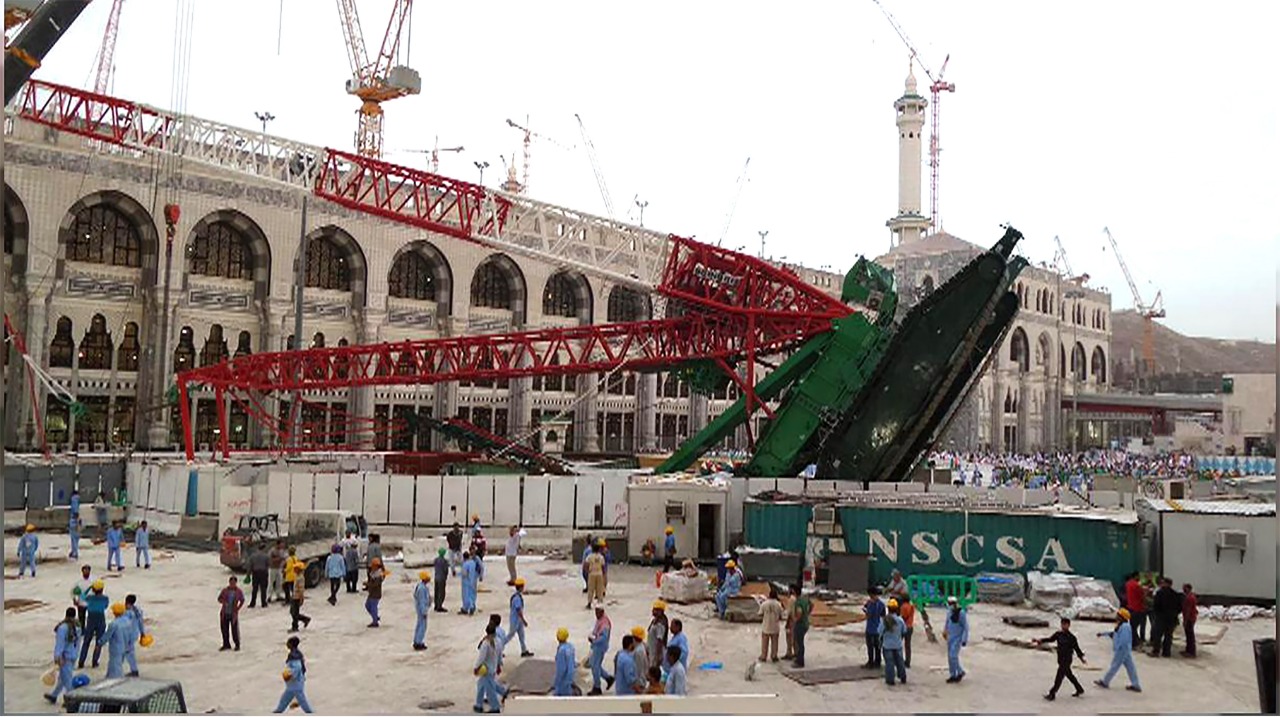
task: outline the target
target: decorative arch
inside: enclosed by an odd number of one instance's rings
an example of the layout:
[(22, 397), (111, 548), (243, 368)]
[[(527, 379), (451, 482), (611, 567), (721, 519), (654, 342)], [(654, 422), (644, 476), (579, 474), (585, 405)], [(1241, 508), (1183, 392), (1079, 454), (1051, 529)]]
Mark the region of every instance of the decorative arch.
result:
[(252, 281), (254, 286), (254, 299), (260, 301), (266, 298), (270, 290), (272, 256), (268, 239), (257, 223), (241, 212), (229, 208), (208, 213), (196, 223), (189, 234), (186, 250), (187, 274), (191, 274)]
[(1067, 363), (1064, 343), (1059, 342), (1059, 360), (1058, 365), (1059, 367), (1058, 374), (1060, 378), (1066, 378), (1066, 369)]
[(1020, 373), (1025, 373), (1029, 370), (1030, 364), (1030, 360), (1029, 345), (1027, 335), (1022, 327), (1016, 327), (1011, 334), (1009, 344), (1009, 359), (1017, 364)]
[(351, 234), (334, 225), (327, 225), (313, 231), (308, 235), (304, 286), (350, 292), (352, 307), (357, 309), (365, 306), (367, 290), (367, 261), (360, 245)]
[(11, 281), (18, 285), (23, 281), (27, 267), (29, 232), (29, 219), (25, 206), (14, 190), (5, 183), (3, 200), (4, 243), (3, 252), (12, 257), (10, 272)]
[(1087, 380), (1086, 369), (1086, 352), (1083, 344), (1077, 341), (1073, 348), (1071, 363), (1071, 369), (1076, 379), (1082, 382)]
[(649, 297), (626, 286), (614, 286), (609, 293), (607, 309), (607, 322), (616, 323), (649, 320), (652, 315), (652, 305)]
[[(55, 265), (55, 277), (60, 280), (65, 277), (65, 265), (67, 261), (93, 260), (97, 257), (97, 263), (113, 263), (120, 251), (119, 264), (141, 269), (142, 288), (152, 287), (156, 284), (159, 240), (154, 220), (145, 208), (131, 196), (116, 190), (104, 190), (89, 194), (74, 203), (64, 216), (59, 228), (58, 260)], [(132, 261), (133, 243), (136, 239), (136, 262)], [(109, 239), (112, 243), (110, 249), (101, 243)], [(95, 218), (101, 222), (95, 226)]]
[(101, 313), (92, 315), (90, 326), (83, 337), (79, 345), (79, 365), (82, 370), (107, 370), (111, 368), (114, 345), (110, 332), (107, 328), (105, 318)]
[(437, 304), (437, 315), (450, 316), (453, 292), (453, 279), (451, 267), (443, 253), (430, 242), (421, 240), (409, 243), (400, 249), (393, 260), (388, 277), (389, 296), (400, 298), (433, 301)]
[(1040, 334), (1037, 344), (1037, 365), (1042, 366), (1043, 374), (1047, 377), (1052, 376), (1053, 357), (1052, 352), (1052, 339), (1046, 330)]
[(589, 282), (581, 273), (567, 270), (561, 270), (552, 274), (547, 280), (542, 299), (542, 311), (544, 315), (569, 317), (578, 319), (582, 324), (592, 323), (593, 307), (593, 297)]
[(470, 297), (472, 306), (508, 310), (512, 312), (515, 323), (521, 324), (525, 323), (525, 311), (527, 291), (524, 275), (517, 264), (509, 257), (504, 254), (493, 254), (488, 257), (476, 268), (471, 284)]
[(1094, 350), (1091, 359), (1090, 374), (1099, 385), (1107, 383), (1107, 364), (1105, 352), (1101, 346), (1097, 346)]
[(72, 368), (75, 351), (75, 344), (73, 336), (73, 320), (66, 316), (61, 316), (56, 322), (54, 336), (51, 340), (48, 359), (50, 368)]

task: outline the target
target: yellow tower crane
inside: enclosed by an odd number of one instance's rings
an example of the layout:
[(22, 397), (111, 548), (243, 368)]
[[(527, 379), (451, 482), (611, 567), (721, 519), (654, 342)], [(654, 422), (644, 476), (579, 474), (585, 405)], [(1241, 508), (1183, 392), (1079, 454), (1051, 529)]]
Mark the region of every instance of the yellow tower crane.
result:
[[(352, 77), (346, 81), (346, 91), (361, 99), (358, 128), (355, 138), (356, 152), (363, 156), (378, 158), (382, 156), (383, 128), (383, 102), (405, 96), (419, 94), (421, 90), (421, 79), (418, 72), (400, 62), (401, 36), (410, 25), (412, 0), (396, 0), (378, 55), (370, 59), (365, 48), (363, 33), (354, 0), (337, 0), (352, 73)], [(405, 42), (405, 60), (407, 63), (410, 42)]]

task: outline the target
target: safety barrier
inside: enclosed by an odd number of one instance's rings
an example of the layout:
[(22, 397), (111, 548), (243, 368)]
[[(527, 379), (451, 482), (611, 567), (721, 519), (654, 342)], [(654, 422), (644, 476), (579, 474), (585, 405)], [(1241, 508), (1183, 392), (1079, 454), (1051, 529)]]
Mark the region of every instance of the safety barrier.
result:
[(961, 606), (966, 607), (978, 601), (978, 590), (977, 581), (974, 577), (945, 575), (911, 575), (907, 580), (909, 593), (914, 603), (925, 606), (946, 604), (948, 598), (955, 596)]

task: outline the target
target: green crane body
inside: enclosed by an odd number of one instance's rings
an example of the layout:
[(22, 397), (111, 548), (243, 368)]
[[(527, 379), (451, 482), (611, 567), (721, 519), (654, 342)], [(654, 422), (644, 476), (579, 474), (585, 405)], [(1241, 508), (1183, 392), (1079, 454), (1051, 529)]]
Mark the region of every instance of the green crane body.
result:
[[(756, 396), (764, 402), (781, 397), (777, 409), (756, 443), (754, 456), (740, 471), (747, 476), (794, 476), (814, 462), (819, 477), (875, 481), (903, 480), (938, 435), (979, 376), (989, 350), (998, 343), (1011, 324), (1019, 303), (1008, 288), (1027, 263), (1010, 255), (1022, 235), (1010, 227), (992, 249), (980, 255), (911, 310), (897, 327), (892, 323), (898, 300), (891, 271), (861, 257), (846, 276), (841, 300), (862, 310), (832, 322), (832, 330), (808, 341), (756, 386)], [(683, 471), (747, 419), (745, 396), (687, 441), (654, 472)], [(712, 383), (702, 374), (699, 384)]]

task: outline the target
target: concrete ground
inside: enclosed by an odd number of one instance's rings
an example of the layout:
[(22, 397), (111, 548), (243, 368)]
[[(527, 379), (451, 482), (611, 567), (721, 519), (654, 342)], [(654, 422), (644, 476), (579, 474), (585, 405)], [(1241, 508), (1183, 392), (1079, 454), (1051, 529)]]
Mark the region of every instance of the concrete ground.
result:
[[(1091, 685), (1109, 661), (1109, 641), (1094, 635), (1106, 626), (1086, 621), (1076, 624), (1090, 666), (1076, 671), (1088, 693), (1074, 700), (1066, 688), (1054, 704), (1043, 701), (1055, 669), (1053, 655), (1005, 646), (985, 638), (1046, 636), (1051, 630), (1021, 630), (1001, 624), (1000, 616), (1031, 611), (992, 605), (976, 605), (971, 612), (972, 641), (961, 657), (969, 676), (959, 685), (945, 684), (946, 647), (927, 643), (919, 624), (909, 685), (889, 687), (880, 679), (804, 687), (781, 675), (776, 664), (760, 665), (749, 683), (744, 677), (759, 650), (759, 625), (727, 624), (712, 619), (710, 605), (672, 606), (670, 615), (684, 620), (693, 648), (689, 680), (691, 694), (779, 693), (796, 713), (848, 713), (853, 705), (862, 713), (977, 712), (1077, 713), (1258, 712), (1252, 639), (1276, 635), (1274, 619), (1231, 623), (1221, 644), (1203, 647), (1199, 660), (1137, 658), (1144, 694), (1125, 692), (1123, 671), (1108, 692)], [(411, 650), (412, 611), (411, 592), (416, 573), (394, 563), (382, 603), (383, 627), (369, 630), (362, 596), (340, 593), (337, 607), (326, 604), (327, 586), (310, 591), (304, 612), (315, 618), (300, 634), (309, 669), (307, 693), (317, 712), (330, 714), (423, 713), (422, 703), (444, 700), (454, 703), (446, 712), (469, 712), (475, 696), (471, 669), (487, 613), (500, 612), (506, 621), (508, 593), (505, 566), (499, 557), (489, 560), (476, 618), (457, 615), (461, 595), (456, 581), (449, 581), (448, 614), (431, 613), (426, 653)], [(144, 571), (132, 568), (107, 579), (107, 592), (115, 601), (137, 592), (157, 644), (139, 652), (142, 675), (181, 680), (191, 713), (264, 713), (273, 709), (279, 696), (289, 617), (282, 606), (246, 610), (242, 617), (242, 652), (220, 652), (216, 595), (229, 576), (214, 554), (177, 553)], [(43, 564), (38, 579), (12, 580), (16, 567), (6, 566), (5, 599), (24, 598), (48, 602), (44, 607), (4, 615), (4, 712), (52, 713), (57, 710), (42, 699), (41, 675), (51, 664), (53, 630), (68, 602), (78, 567), (62, 560)], [(548, 591), (527, 597), (530, 647), (539, 659), (554, 657), (556, 628), (568, 627), (580, 660), (587, 656), (586, 637), (593, 624), (575, 565), (533, 557), (519, 562), (530, 589)], [(649, 605), (656, 595), (652, 570), (616, 565), (611, 571), (608, 607), (614, 626), (614, 649), (631, 626), (648, 624)], [(861, 624), (810, 632), (808, 661), (810, 668), (857, 664), (865, 660)], [(83, 543), (81, 558), (99, 573), (105, 565), (105, 549)], [(65, 550), (66, 536), (45, 535), (41, 546), (55, 553)], [(518, 644), (505, 654), (509, 667), (520, 661)], [(589, 674), (580, 669), (577, 681), (589, 689)], [(86, 670), (96, 680), (105, 673), (105, 654), (100, 670)], [(720, 670), (699, 669), (707, 662), (723, 662)]]

